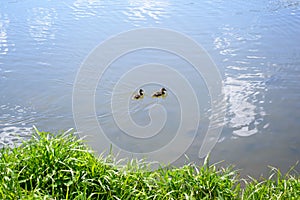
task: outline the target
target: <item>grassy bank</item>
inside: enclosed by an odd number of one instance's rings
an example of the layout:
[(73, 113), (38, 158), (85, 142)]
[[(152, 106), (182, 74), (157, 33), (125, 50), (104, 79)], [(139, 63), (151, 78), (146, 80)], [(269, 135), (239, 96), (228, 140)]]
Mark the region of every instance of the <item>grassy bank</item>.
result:
[[(270, 178), (259, 180), (252, 179), (246, 180), (240, 180), (236, 172), (229, 168), (218, 168), (214, 165), (196, 166), (192, 164), (178, 168), (174, 167), (163, 168), (155, 171), (150, 171), (146, 163), (140, 161), (130, 160), (127, 165), (119, 165), (113, 157), (109, 156), (105, 158), (96, 156), (79, 140), (71, 134), (59, 134), (55, 136), (51, 134), (37, 131), (34, 137), (19, 147), (13, 148), (4, 148), (0, 150), (0, 199), (300, 199), (300, 181), (299, 176), (281, 175), (279, 170), (272, 168), (272, 174)], [(245, 183), (243, 190), (239, 187), (241, 183)]]

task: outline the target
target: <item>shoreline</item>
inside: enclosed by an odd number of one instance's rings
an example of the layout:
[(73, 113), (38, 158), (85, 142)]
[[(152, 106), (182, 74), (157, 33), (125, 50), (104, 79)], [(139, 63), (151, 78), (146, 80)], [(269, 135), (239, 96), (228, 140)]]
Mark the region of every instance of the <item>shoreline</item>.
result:
[(98, 157), (79, 139), (71, 132), (55, 134), (44, 132), (36, 131), (31, 139), (24, 142), (21, 146), (12, 147), (5, 147), (0, 150), (0, 195), (1, 199), (127, 199), (204, 199), (216, 199), (220, 198), (227, 199), (300, 199), (300, 175), (292, 169), (286, 174), (282, 174), (278, 168), (271, 168), (269, 177), (263, 177), (256, 179), (250, 177), (246, 179), (239, 177), (239, 172), (232, 167), (220, 167), (216, 164), (208, 164), (208, 156), (202, 167), (191, 163), (181, 167), (167, 166), (153, 171), (149, 169), (150, 164), (141, 160), (128, 160), (125, 165), (120, 165), (120, 160), (116, 160), (113, 154)]

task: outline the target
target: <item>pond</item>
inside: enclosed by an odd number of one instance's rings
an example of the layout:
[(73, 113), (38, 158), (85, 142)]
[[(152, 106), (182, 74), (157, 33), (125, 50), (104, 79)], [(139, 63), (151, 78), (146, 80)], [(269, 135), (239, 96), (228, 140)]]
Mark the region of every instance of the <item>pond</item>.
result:
[[(220, 111), (225, 114), (217, 117), (223, 118), (214, 124), (221, 131), (218, 137), (208, 135), (208, 139), (217, 141), (210, 153), (211, 162), (225, 161), (243, 169), (242, 173), (256, 176), (267, 173), (269, 164), (286, 171), (300, 159), (300, 71), (300, 0), (255, 0), (251, 1), (223, 0), (212, 1), (146, 0), (111, 1), (105, 0), (66, 0), (60, 1), (6, 0), (0, 3), (0, 145), (10, 145), (30, 136), (33, 124), (43, 131), (59, 131), (77, 127), (80, 123), (74, 119), (74, 93), (78, 75), (92, 51), (108, 39), (126, 31), (153, 28), (172, 31), (188, 37), (200, 45), (211, 59), (220, 74), (222, 84), (223, 106)], [(97, 82), (95, 86), (93, 107), (98, 124), (106, 134), (105, 143), (109, 142), (127, 152), (140, 153), (143, 157), (149, 152), (156, 151), (177, 137), (176, 132), (186, 120), (180, 140), (184, 145), (187, 139), (191, 142), (174, 164), (179, 165), (186, 161), (185, 155), (193, 162), (199, 162), (199, 150), (210, 127), (213, 102), (209, 84), (205, 78), (195, 70), (193, 64), (174, 53), (157, 49), (145, 48), (123, 54), (112, 61), (101, 77), (94, 77)], [(123, 76), (132, 70), (145, 67), (148, 63), (156, 63), (154, 67), (142, 70), (136, 79), (148, 81), (139, 85)], [(183, 95), (188, 85), (197, 101), (188, 101), (186, 108), (178, 96), (181, 91)], [(150, 98), (153, 93), (162, 87), (166, 87), (167, 94), (166, 98)], [(108, 51), (114, 52), (135, 41), (125, 41), (114, 44)], [(168, 71), (170, 67), (186, 81), (186, 85), (174, 79)], [(90, 131), (94, 131), (91, 115), (81, 117), (87, 127), (91, 126)], [(131, 98), (141, 87), (145, 92), (144, 98), (137, 100)], [(176, 145), (167, 152), (181, 151), (180, 142)], [(161, 161), (173, 156), (165, 152), (161, 154)], [(121, 80), (125, 81), (119, 88), (115, 88)], [(116, 117), (123, 122), (123, 127), (116, 121)], [(127, 121), (129, 115), (135, 127)], [(190, 57), (197, 56), (196, 52), (190, 52)], [(111, 101), (116, 101), (116, 105), (113, 109)], [(196, 128), (190, 128), (190, 124), (197, 124)], [(184, 115), (183, 112), (195, 113), (191, 115)], [(80, 104), (81, 109), (85, 109), (85, 104)], [(178, 47), (185, 46), (178, 41)], [(149, 76), (163, 81), (152, 80)], [(215, 77), (209, 76), (210, 81)], [(197, 104), (195, 109), (193, 102)]]

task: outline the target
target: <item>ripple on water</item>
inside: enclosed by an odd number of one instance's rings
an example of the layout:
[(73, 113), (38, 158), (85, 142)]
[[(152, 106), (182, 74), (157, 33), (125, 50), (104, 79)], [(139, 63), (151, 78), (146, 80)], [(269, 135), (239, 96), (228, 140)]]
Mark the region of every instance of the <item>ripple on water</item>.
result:
[(33, 116), (37, 114), (34, 112), (29, 108), (23, 107), (19, 105), (3, 104), (4, 105), (0, 105), (0, 111), (1, 109), (0, 118), (0, 147), (6, 146), (8, 145), (9, 146), (20, 145), (22, 142), (30, 137), (32, 133), (32, 124), (34, 120)]
[(165, 1), (152, 1), (154, 0), (146, 1), (136, 1), (130, 0), (126, 10), (122, 12), (126, 17), (126, 22), (132, 23), (135, 25), (139, 24), (139, 22), (146, 21), (149, 23), (151, 20), (155, 23), (160, 23), (162, 19), (168, 16), (168, 11), (167, 13), (165, 9), (169, 6), (169, 2)]
[(27, 20), (29, 25), (29, 31), (31, 36), (34, 40), (38, 42), (42, 42), (46, 41), (50, 39), (55, 39), (55, 35), (56, 31), (54, 27), (53, 26), (57, 17), (56, 9), (52, 8), (43, 8), (39, 7), (37, 8), (32, 8), (30, 11), (30, 16)]
[(300, 1), (298, 0), (270, 0), (268, 5), (268, 9), (271, 11), (277, 11), (283, 9), (290, 9), (294, 10), (298, 9), (299, 11), (300, 5)]
[[(100, 0), (75, 0), (73, 4), (65, 4), (74, 12), (72, 12), (75, 17), (76, 20), (78, 20), (82, 18), (95, 17), (103, 16), (102, 15), (105, 11), (106, 13), (106, 9), (103, 9), (103, 2)], [(99, 12), (100, 11), (102, 12)]]
[(0, 148), (7, 146), (12, 147), (21, 145), (23, 141), (28, 139), (31, 137), (33, 129), (30, 127), (22, 127), (12, 126), (8, 126), (6, 127), (0, 128)]
[(261, 123), (265, 114), (264, 108), (259, 104), (258, 99), (264, 98), (262, 94), (256, 90), (261, 90), (261, 85), (254, 82), (249, 81), (248, 79), (244, 79), (240, 77), (235, 78), (231, 77), (227, 77), (226, 82), (225, 91), (229, 105), (228, 110), (228, 115), (226, 121), (228, 122), (228, 126), (233, 129), (233, 134), (239, 136), (249, 136), (258, 133), (259, 129), (258, 127)]
[(0, 55), (4, 55), (8, 53), (11, 48), (15, 46), (14, 44), (9, 42), (9, 40), (7, 30), (9, 26), (10, 22), (10, 21), (7, 14), (1, 14), (0, 12)]
[(264, 92), (266, 89), (264, 81), (265, 75), (260, 65), (265, 62), (266, 57), (259, 51), (261, 43), (262, 36), (255, 31), (257, 19), (255, 19), (252, 24), (248, 24), (247, 27), (224, 25), (220, 27), (220, 32), (215, 34), (214, 45), (221, 55), (225, 57), (224, 62), (226, 65), (225, 71), (224, 90), (228, 105), (226, 120), (226, 126), (231, 129), (232, 136), (250, 136), (259, 132), (264, 124), (263, 124), (265, 113), (263, 105), (264, 101)]

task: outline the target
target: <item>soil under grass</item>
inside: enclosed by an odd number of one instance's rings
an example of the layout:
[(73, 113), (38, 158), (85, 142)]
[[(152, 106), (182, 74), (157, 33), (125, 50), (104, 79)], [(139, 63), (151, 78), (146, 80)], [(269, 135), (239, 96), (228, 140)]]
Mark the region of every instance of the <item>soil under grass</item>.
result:
[[(231, 168), (219, 168), (214, 165), (208, 165), (206, 161), (202, 167), (191, 164), (180, 167), (165, 167), (151, 172), (148, 164), (142, 161), (131, 160), (125, 165), (119, 165), (112, 155), (104, 157), (97, 157), (84, 143), (71, 133), (54, 134), (36, 131), (33, 138), (26, 142), (21, 146), (13, 148), (6, 147), (0, 150), (0, 199), (177, 199), (282, 199), (300, 199), (300, 175), (282, 175), (278, 169), (272, 168), (270, 177), (258, 180), (251, 178), (247, 180), (238, 178), (238, 173)], [(246, 186), (241, 188), (241, 183)]]

